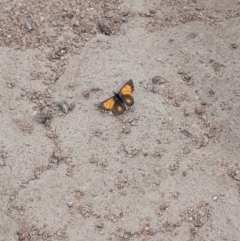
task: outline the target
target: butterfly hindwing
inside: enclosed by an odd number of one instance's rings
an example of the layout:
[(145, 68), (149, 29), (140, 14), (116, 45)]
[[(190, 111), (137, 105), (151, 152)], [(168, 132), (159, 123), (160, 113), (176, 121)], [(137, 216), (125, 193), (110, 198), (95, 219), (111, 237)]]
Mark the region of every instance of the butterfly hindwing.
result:
[(124, 95), (121, 97), (124, 103), (129, 107), (132, 107), (130, 106), (134, 105), (134, 100), (132, 96), (130, 95)]
[(123, 105), (125, 104), (123, 104), (118, 100), (116, 100), (113, 106), (112, 112), (116, 115), (121, 115), (126, 111), (126, 107)]
[(110, 111), (112, 110), (115, 103), (115, 97), (113, 96), (111, 97), (99, 104), (98, 108), (102, 111)]
[(118, 93), (122, 96), (131, 94), (134, 90), (134, 87), (132, 79), (130, 79), (120, 90)]

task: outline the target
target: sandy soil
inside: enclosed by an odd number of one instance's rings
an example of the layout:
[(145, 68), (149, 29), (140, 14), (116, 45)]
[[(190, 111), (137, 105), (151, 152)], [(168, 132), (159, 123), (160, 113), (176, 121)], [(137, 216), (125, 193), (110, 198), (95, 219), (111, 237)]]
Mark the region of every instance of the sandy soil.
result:
[[(240, 241), (240, 73), (240, 1), (230, 0), (217, 1), (197, 0), (182, 1), (178, 0), (88, 1), (84, 0), (62, 1), (53, 1), (0, 0), (0, 117), (1, 121), (0, 138), (0, 241), (79, 240), (104, 240), (207, 241), (220, 240)], [(135, 105), (120, 117), (100, 112), (97, 108), (98, 103), (108, 97), (129, 79), (133, 79), (135, 87), (134, 93)]]

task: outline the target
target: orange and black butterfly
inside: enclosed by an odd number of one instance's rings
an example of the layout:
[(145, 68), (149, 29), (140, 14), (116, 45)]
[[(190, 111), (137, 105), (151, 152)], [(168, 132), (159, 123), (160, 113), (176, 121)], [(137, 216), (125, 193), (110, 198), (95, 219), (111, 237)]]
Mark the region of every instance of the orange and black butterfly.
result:
[(114, 94), (115, 95), (107, 99), (98, 105), (99, 110), (107, 112), (108, 111), (112, 111), (115, 115), (119, 115), (123, 114), (126, 110), (126, 106), (129, 107), (130, 107), (134, 104), (134, 100), (132, 96), (130, 94), (134, 91), (134, 87), (133, 82), (131, 79), (125, 83), (118, 93), (113, 92)]

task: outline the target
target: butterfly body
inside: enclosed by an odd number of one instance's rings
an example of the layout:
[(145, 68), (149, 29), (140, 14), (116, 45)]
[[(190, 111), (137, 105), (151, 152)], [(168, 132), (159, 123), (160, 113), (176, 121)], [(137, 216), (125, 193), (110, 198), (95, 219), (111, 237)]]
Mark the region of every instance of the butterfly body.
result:
[(119, 102), (124, 103), (120, 95), (117, 93), (113, 91), (113, 92), (115, 99), (116, 100), (121, 101)]
[(98, 107), (101, 111), (112, 111), (115, 115), (119, 115), (123, 114), (126, 110), (126, 106), (129, 107), (130, 107), (134, 104), (134, 100), (132, 96), (130, 95), (134, 90), (133, 82), (130, 78), (130, 80), (126, 82), (124, 86), (122, 87), (118, 93), (114, 92), (113, 91), (114, 96), (111, 97), (102, 102)]

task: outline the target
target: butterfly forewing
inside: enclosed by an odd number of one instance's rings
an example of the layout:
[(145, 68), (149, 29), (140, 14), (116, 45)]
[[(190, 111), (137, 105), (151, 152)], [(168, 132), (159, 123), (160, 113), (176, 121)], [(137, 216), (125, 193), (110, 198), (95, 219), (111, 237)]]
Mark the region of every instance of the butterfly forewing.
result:
[(101, 103), (100, 104), (98, 107), (100, 110), (105, 111), (111, 111), (113, 108), (115, 101), (115, 97), (113, 96), (109, 98)]
[(134, 90), (134, 87), (133, 82), (131, 79), (120, 89), (119, 94), (123, 96), (123, 95), (127, 95), (131, 94)]

